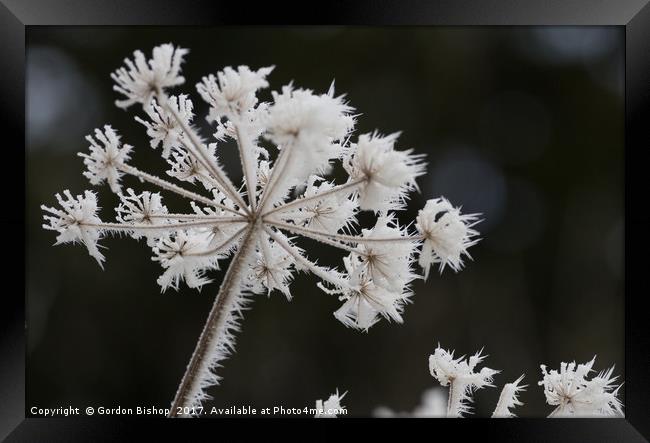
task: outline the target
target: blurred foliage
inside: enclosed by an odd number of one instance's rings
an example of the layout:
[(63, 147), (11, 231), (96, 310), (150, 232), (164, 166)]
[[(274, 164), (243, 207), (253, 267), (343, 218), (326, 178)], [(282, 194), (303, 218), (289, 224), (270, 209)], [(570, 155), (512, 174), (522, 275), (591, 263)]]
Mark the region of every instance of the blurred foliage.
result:
[[(74, 194), (90, 187), (82, 175), (82, 163), (75, 153), (87, 149), (83, 136), (109, 122), (135, 150), (134, 165), (163, 175), (165, 163), (150, 147), (143, 127), (133, 120), (133, 113), (115, 109), (110, 74), (136, 48), (149, 53), (153, 46), (167, 41), (192, 49), (184, 66), (187, 92), (195, 99), (199, 123), (206, 136), (212, 133), (203, 118), (206, 109), (193, 88), (201, 77), (229, 65), (277, 66), (270, 79), (274, 89), (293, 80), (299, 86), (325, 92), (333, 79), (360, 113), (358, 133), (379, 129), (383, 133), (403, 131), (398, 146), (427, 154), (430, 170), (401, 220), (412, 220), (427, 199), (443, 195), (468, 212), (482, 212), (486, 220), (478, 227), (485, 239), (471, 250), (474, 259), (461, 274), (448, 272), (415, 283), (414, 303), (406, 308), (403, 326), (381, 321), (366, 334), (344, 328), (331, 314), (341, 302), (318, 291), (313, 278), (299, 275), (293, 286), (294, 300), (288, 303), (282, 295), (258, 296), (245, 316), (235, 355), (224, 364), (222, 385), (211, 390), (217, 406), (243, 405), (304, 407), (338, 389), (350, 391), (344, 402), (352, 415), (369, 415), (377, 405), (411, 411), (424, 390), (437, 384), (428, 373), (428, 356), (438, 342), (463, 354), (485, 347), (488, 366), (503, 370), (495, 379), (498, 387), (524, 373), (529, 389), (520, 398), (527, 404), (516, 412), (522, 416), (541, 416), (550, 411), (538, 386), (540, 362), (555, 367), (564, 360), (586, 361), (597, 353), (597, 369), (616, 363), (618, 375), (624, 372), (623, 213), (623, 32), (617, 28), (526, 28), (508, 27), (434, 28), (306, 27), (284, 28), (32, 27), (28, 29), (27, 272), (28, 341), (27, 404), (40, 406), (168, 406), (214, 299), (222, 273), (200, 293), (187, 289), (161, 294), (155, 278), (161, 271), (142, 242), (108, 238), (107, 266), (103, 273), (82, 247), (52, 247), (54, 235), (41, 229), (41, 204), (54, 204), (54, 193), (69, 188)], [(476, 413), (487, 416), (496, 403), (499, 389), (486, 389), (476, 394)], [(241, 179), (235, 148), (224, 144), (219, 153), (235, 180)], [(112, 219), (116, 198), (104, 186), (99, 191), (103, 219)], [(320, 245), (309, 253), (324, 262), (337, 263), (339, 254)], [(165, 198), (169, 208), (186, 209), (172, 195)], [(141, 190), (150, 188), (128, 179), (125, 184)]]

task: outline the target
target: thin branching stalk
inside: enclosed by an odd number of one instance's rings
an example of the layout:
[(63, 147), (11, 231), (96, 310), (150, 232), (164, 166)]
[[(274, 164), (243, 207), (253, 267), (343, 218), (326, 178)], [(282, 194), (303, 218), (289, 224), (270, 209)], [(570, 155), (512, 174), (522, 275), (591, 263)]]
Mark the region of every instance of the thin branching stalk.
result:
[(253, 179), (256, 177), (252, 162), (248, 155), (250, 145), (252, 144), (240, 129), (239, 124), (235, 123), (234, 125), (236, 136), (236, 141), (238, 148), (242, 168), (245, 180), (246, 190), (251, 208), (253, 212), (256, 210), (256, 180)]
[(336, 186), (328, 190), (310, 197), (300, 198), (274, 208), (264, 213), (262, 217), (267, 217), (276, 212), (283, 212), (293, 208), (300, 208), (305, 206), (305, 204), (315, 201), (319, 201), (327, 197), (343, 192), (350, 194), (354, 191), (354, 189), (366, 181), (365, 177), (360, 179), (354, 180), (344, 184)]
[(212, 222), (216, 224), (225, 223), (232, 223), (247, 222), (249, 219), (243, 216), (236, 217), (230, 216), (216, 216), (196, 214), (153, 214), (148, 216), (148, 218), (153, 219), (164, 219), (187, 220), (199, 220), (208, 222)]
[(234, 234), (224, 241), (215, 247), (205, 251), (184, 254), (187, 256), (194, 256), (198, 257), (203, 256), (211, 256), (221, 252), (228, 249), (240, 236), (249, 226), (244, 226)]
[(454, 380), (452, 379), (449, 385), (449, 392), (447, 410), (447, 417), (458, 417), (460, 414), (460, 401), (462, 397), (462, 392), (459, 392), (459, 388), (465, 389), (464, 387), (457, 383), (454, 383)]
[(286, 167), (291, 149), (293, 145), (290, 143), (281, 150), (276, 160), (267, 184), (261, 196), (259, 206), (263, 211), (267, 203), (268, 198), (270, 198), (275, 187), (282, 176)]
[(337, 233), (330, 233), (302, 227), (274, 220), (264, 219), (269, 224), (318, 241), (324, 240), (335, 240), (341, 242), (356, 244), (375, 243), (385, 243), (409, 241), (411, 242), (422, 240), (425, 238), (419, 235), (414, 236), (392, 237), (369, 237), (353, 236)]
[(349, 245), (329, 238), (325, 236), (315, 236), (308, 233), (302, 231), (301, 227), (294, 225), (274, 224), (269, 222), (268, 224), (295, 234), (301, 235), (312, 240), (337, 248), (341, 250), (353, 253), (363, 254), (363, 252), (354, 247), (350, 246)]
[(219, 208), (237, 215), (242, 216), (243, 214), (234, 209), (230, 208), (211, 199), (183, 188), (158, 177), (140, 170), (132, 166), (124, 164), (119, 164), (118, 169), (123, 172), (155, 185), (165, 190), (170, 191), (190, 200), (202, 203), (208, 206)]
[[(209, 228), (214, 226), (216, 222), (209, 220), (207, 221), (204, 220), (200, 221), (191, 221), (178, 223), (154, 224), (142, 224), (120, 223), (82, 223), (83, 226), (87, 228), (92, 228), (105, 231), (149, 231), (147, 230), (159, 231), (162, 229), (175, 229), (200, 228)], [(240, 219), (228, 221), (231, 223), (247, 223), (247, 219)]]

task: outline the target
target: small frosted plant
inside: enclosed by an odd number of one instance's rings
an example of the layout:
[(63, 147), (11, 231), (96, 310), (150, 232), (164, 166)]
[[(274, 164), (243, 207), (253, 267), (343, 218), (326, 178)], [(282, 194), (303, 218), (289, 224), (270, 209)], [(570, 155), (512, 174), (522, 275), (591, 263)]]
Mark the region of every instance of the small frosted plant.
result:
[[(402, 225), (396, 215), (405, 206), (410, 192), (417, 189), (416, 178), (426, 173), (424, 159), (410, 150), (396, 150), (397, 134), (384, 136), (376, 132), (352, 138), (356, 118), (353, 108), (331, 87), (325, 95), (288, 85), (271, 94), (270, 102), (259, 102), (257, 92), (269, 86), (267, 79), (274, 67), (252, 70), (247, 67), (226, 68), (201, 80), (195, 88), (210, 107), (206, 118), (215, 128), (210, 142), (199, 135), (193, 125), (193, 104), (187, 95), (168, 95), (168, 89), (185, 83), (180, 68), (187, 50), (167, 44), (156, 47), (149, 61), (140, 50), (112, 75), (115, 90), (124, 97), (115, 103), (121, 109), (141, 104), (144, 114), (136, 118), (168, 164), (167, 176), (194, 187), (194, 191), (143, 171), (130, 164), (134, 148), (123, 142), (117, 132), (108, 125), (88, 136), (89, 152), (82, 153), (86, 176), (92, 185), (107, 184), (120, 198), (115, 221), (101, 220), (95, 192), (87, 191), (76, 197), (68, 190), (56, 195), (60, 208), (41, 206), (46, 214), (44, 228), (58, 232), (57, 243), (82, 243), (102, 267), (104, 259), (97, 242), (109, 234), (123, 234), (145, 241), (163, 270), (157, 281), (163, 291), (184, 284), (197, 290), (210, 281), (207, 275), (231, 257), (223, 281), (172, 404), (170, 416), (195, 415), (208, 396), (205, 390), (220, 381), (215, 371), (234, 348), (234, 335), (251, 294), (279, 292), (291, 300), (290, 284), (296, 271), (311, 273), (319, 279), (318, 287), (343, 302), (333, 315), (346, 326), (366, 331), (382, 317), (401, 324), (404, 305), (411, 299), (411, 282), (420, 276), (413, 270), (416, 260), (427, 277), (431, 266), (461, 270), (467, 249), (479, 240), (473, 226), (479, 221), (476, 214), (464, 214), (443, 197), (428, 201), (413, 224)], [(295, 243), (297, 237), (305, 237), (339, 249), (344, 253), (342, 269), (321, 266)], [(159, 192), (124, 190), (121, 181), (127, 176), (187, 199), (191, 210), (185, 213), (169, 212)], [(244, 180), (241, 185), (234, 184), (223, 169), (217, 154), (229, 140), (236, 142)], [(359, 210), (376, 214), (375, 225), (362, 229), (356, 227)], [(324, 178), (338, 162), (348, 176), (340, 184)]]
[(447, 405), (447, 417), (459, 417), (470, 411), (470, 401), (474, 392), (485, 387), (493, 387), (492, 379), (499, 371), (484, 367), (476, 372), (476, 366), (484, 360), (486, 356), (482, 356), (480, 351), (467, 359), (463, 356), (454, 360), (454, 352), (446, 351), (438, 346), (429, 358), (429, 367), (431, 375), (443, 386), (449, 386), (449, 395)]

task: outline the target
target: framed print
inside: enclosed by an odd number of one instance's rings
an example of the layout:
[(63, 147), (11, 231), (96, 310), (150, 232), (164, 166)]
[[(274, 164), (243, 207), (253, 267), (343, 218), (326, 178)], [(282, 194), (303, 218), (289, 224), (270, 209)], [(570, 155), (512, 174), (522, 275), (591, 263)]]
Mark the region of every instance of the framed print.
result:
[[(2, 341), (2, 435), (9, 441), (121, 440), (150, 419), (187, 418), (244, 419), (269, 424), (300, 418), (339, 418), (317, 424), (327, 432), (350, 422), (382, 433), (400, 420), (507, 441), (646, 441), (650, 353), (643, 309), (647, 211), (645, 200), (650, 86), (650, 9), (644, 1), (600, 2), (330, 2), (309, 11), (292, 2), (249, 8), (224, 2), (50, 2), (2, 0), (2, 117), (6, 127), (3, 219), (9, 251), (20, 248), (22, 261), (8, 254)], [(298, 8), (304, 14), (289, 21), (284, 12)]]

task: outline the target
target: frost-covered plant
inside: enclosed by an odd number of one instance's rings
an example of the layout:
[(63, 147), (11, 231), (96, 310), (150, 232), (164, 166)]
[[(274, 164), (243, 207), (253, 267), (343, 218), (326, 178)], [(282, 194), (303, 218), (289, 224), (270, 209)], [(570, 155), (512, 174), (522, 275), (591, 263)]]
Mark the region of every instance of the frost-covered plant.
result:
[[(184, 284), (197, 289), (209, 282), (208, 271), (217, 270), (224, 259), (231, 257), (223, 281), (173, 402), (170, 415), (191, 415), (208, 396), (205, 389), (220, 382), (215, 370), (234, 349), (234, 335), (250, 294), (278, 292), (291, 299), (290, 284), (297, 271), (310, 272), (321, 280), (317, 285), (328, 294), (336, 294), (343, 304), (333, 315), (345, 325), (365, 332), (382, 317), (401, 323), (404, 306), (411, 296), (410, 283), (419, 276), (412, 267), (417, 260), (427, 277), (431, 265), (461, 270), (468, 247), (477, 242), (477, 214), (464, 215), (444, 198), (430, 200), (419, 214), (414, 230), (398, 221), (397, 212), (405, 207), (409, 192), (417, 189), (416, 178), (426, 173), (423, 158), (409, 150), (396, 150), (397, 135), (363, 134), (352, 140), (356, 117), (353, 109), (332, 87), (323, 95), (287, 84), (267, 102), (258, 101), (258, 91), (269, 86), (267, 79), (274, 67), (252, 70), (245, 66), (227, 68), (198, 82), (197, 91), (210, 107), (207, 119), (215, 128), (211, 142), (201, 137), (193, 126), (194, 107), (187, 95), (168, 95), (168, 89), (185, 83), (180, 67), (188, 50), (166, 44), (156, 47), (149, 61), (140, 50), (112, 75), (115, 90), (125, 98), (115, 104), (125, 109), (135, 104), (141, 105), (145, 114), (135, 119), (144, 126), (152, 145), (170, 165), (166, 175), (199, 188), (193, 191), (129, 165), (134, 148), (122, 142), (117, 132), (108, 125), (88, 137), (90, 153), (81, 153), (86, 167), (85, 176), (95, 185), (106, 182), (119, 199), (116, 222), (101, 221), (95, 193), (88, 191), (75, 197), (68, 191), (56, 196), (61, 208), (42, 207), (46, 214), (44, 228), (58, 232), (57, 243), (83, 243), (101, 266), (105, 260), (97, 244), (105, 235), (122, 233), (145, 241), (163, 270), (157, 281), (163, 291)], [(297, 235), (343, 250), (343, 270), (319, 265), (294, 242)], [(177, 214), (168, 210), (158, 192), (122, 190), (123, 177), (129, 176), (187, 199), (192, 211)], [(241, 186), (232, 182), (218, 161), (218, 153), (230, 139), (236, 143), (244, 176)], [(358, 211), (375, 212), (377, 222), (355, 235)], [(324, 178), (338, 161), (349, 177), (339, 184)], [(261, 145), (264, 140), (273, 146), (270, 152)]]
[(463, 356), (454, 360), (454, 351), (449, 352), (438, 346), (429, 358), (429, 367), (431, 375), (443, 386), (449, 386), (449, 396), (447, 406), (447, 417), (459, 417), (470, 411), (470, 403), (472, 395), (476, 390), (486, 387), (493, 387), (492, 379), (499, 371), (484, 367), (479, 372), (475, 371), (476, 366), (484, 360), (486, 356), (482, 356), (480, 351), (467, 359)]
[(336, 418), (340, 414), (345, 414), (347, 410), (345, 406), (341, 405), (341, 401), (347, 393), (347, 391), (342, 394), (339, 394), (338, 388), (335, 393), (331, 394), (328, 399), (324, 401), (320, 399), (316, 401), (316, 411), (315, 418)]
[(568, 363), (561, 362), (560, 371), (554, 370), (547, 371), (546, 366), (541, 364), (543, 378), (538, 384), (544, 387), (544, 393), (548, 404), (556, 407), (549, 417), (578, 417), (601, 416), (623, 416), (622, 405), (617, 396), (621, 385), (615, 385), (618, 376), (612, 376), (614, 367), (600, 372), (594, 377), (587, 379), (589, 373), (593, 372), (592, 368), (595, 362), (595, 355), (592, 360), (584, 364)]
[[(595, 357), (585, 364), (561, 363), (560, 370), (547, 370), (545, 365), (541, 365), (543, 378), (538, 384), (544, 387), (547, 404), (557, 407), (548, 417), (623, 417), (622, 403), (618, 398), (618, 391), (621, 385), (616, 385), (617, 376), (612, 376), (614, 366), (602, 372), (590, 379), (586, 379), (595, 363)], [(474, 392), (484, 387), (493, 387), (493, 376), (500, 372), (486, 367), (477, 372), (476, 367), (487, 356), (482, 356), (480, 351), (466, 360), (464, 356), (454, 360), (454, 351), (443, 350), (439, 345), (429, 357), (429, 367), (431, 375), (444, 387), (449, 387), (448, 399), (444, 408), (442, 404), (441, 393), (435, 389), (425, 391), (422, 405), (412, 413), (402, 413), (396, 414), (386, 407), (376, 408), (374, 415), (378, 417), (413, 416), (434, 417), (461, 417), (470, 412), (470, 404)], [(493, 413), (492, 418), (502, 418), (515, 417), (512, 408), (523, 405), (518, 396), (527, 386), (521, 384), (524, 374), (514, 381), (504, 385)]]

